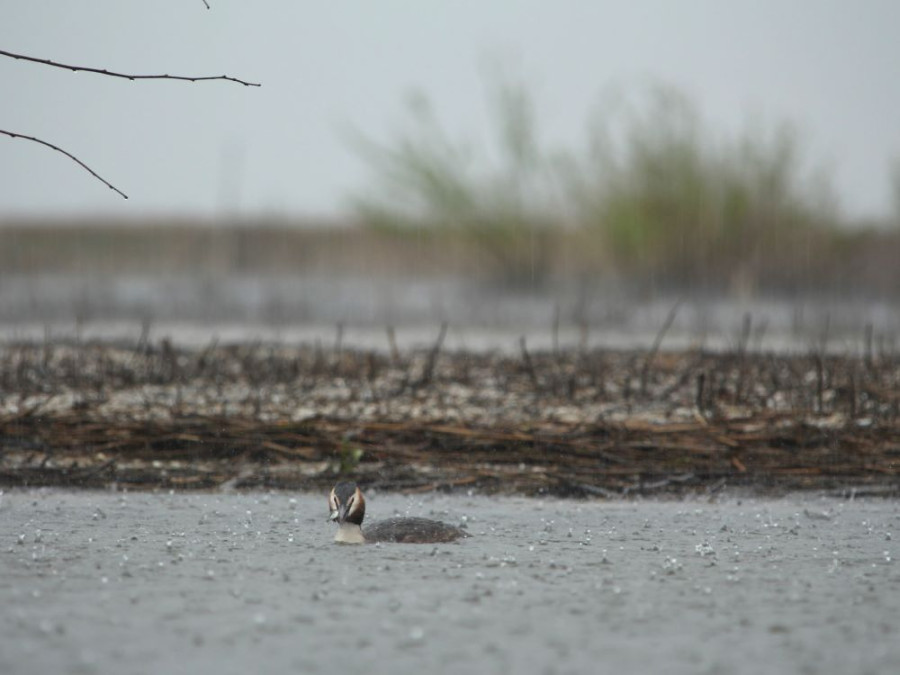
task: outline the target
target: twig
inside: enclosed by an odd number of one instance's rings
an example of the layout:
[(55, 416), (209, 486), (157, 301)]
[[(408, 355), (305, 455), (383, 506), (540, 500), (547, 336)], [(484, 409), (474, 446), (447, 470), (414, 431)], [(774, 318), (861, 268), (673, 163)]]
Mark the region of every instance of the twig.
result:
[(741, 332), (740, 332), (738, 344), (738, 354), (740, 358), (743, 358), (747, 350), (752, 330), (753, 321), (751, 312), (746, 312), (743, 317)]
[(430, 352), (421, 377), (417, 385), (421, 387), (431, 383), (433, 376), (438, 356), (439, 356), (447, 331), (448, 325), (445, 320), (441, 325), (438, 337)]
[(756, 326), (754, 330), (754, 338), (756, 343), (755, 350), (758, 354), (762, 352), (762, 345), (768, 326), (768, 318), (763, 317)]
[(555, 303), (554, 310), (552, 332), (552, 342), (554, 359), (558, 362), (559, 358), (559, 337), (560, 315), (560, 308), (559, 303)]
[(340, 361), (343, 355), (343, 340), (344, 326), (342, 321), (338, 321), (336, 325), (336, 332), (334, 350), (334, 354), (337, 361)]
[(738, 351), (737, 355), (738, 363), (738, 374), (735, 386), (735, 402), (741, 402), (744, 394), (744, 384), (746, 373), (746, 355), (752, 330), (752, 314), (748, 312), (744, 314), (742, 327), (738, 343)]
[(19, 138), (40, 144), (50, 148), (68, 157), (74, 161), (105, 185), (119, 194), (124, 198), (128, 199), (127, 195), (103, 178), (81, 160), (69, 152), (55, 145), (41, 139), (35, 137), (0, 129), (0, 133), (8, 136), (14, 139)]
[(393, 326), (389, 325), (387, 327), (387, 337), (389, 345), (392, 363), (396, 365), (400, 360), (400, 356), (395, 334), (395, 330)]
[(234, 82), (246, 86), (258, 87), (262, 85), (225, 75), (217, 76), (185, 76), (165, 74), (153, 75), (140, 75), (124, 73), (102, 69), (61, 63), (50, 60), (0, 50), (0, 55), (9, 57), (18, 60), (23, 60), (72, 71), (90, 72), (107, 76), (125, 79), (132, 81), (146, 79), (164, 79), (196, 82), (200, 81), (221, 80)]
[(30, 418), (34, 416), (40, 409), (44, 407), (57, 397), (58, 394), (54, 393), (48, 396), (44, 399), (26, 408), (7, 417), (0, 417), (0, 426)]
[(822, 352), (817, 352), (814, 357), (815, 358), (816, 376), (816, 391), (817, 413), (824, 414), (824, 366)]
[(663, 489), (668, 487), (673, 484), (683, 484), (694, 480), (696, 477), (694, 473), (689, 472), (678, 475), (674, 475), (652, 482), (647, 482), (639, 481), (634, 484), (623, 487), (622, 495), (625, 496), (634, 491), (637, 491), (642, 494), (647, 491)]
[(656, 336), (642, 368), (641, 377), (641, 395), (646, 397), (647, 391), (647, 383), (650, 366), (654, 359), (661, 345), (663, 339), (668, 330), (671, 326), (676, 316), (682, 301), (680, 298), (670, 310), (664, 322)]
[(114, 467), (117, 461), (115, 457), (99, 465), (87, 468), (78, 472), (77, 475), (76, 481), (80, 481), (104, 472), (108, 469)]
[(206, 1), (208, 0), (202, 0), (207, 10), (211, 9), (209, 3)]
[(705, 407), (705, 398), (704, 398), (706, 379), (706, 373), (701, 371), (696, 378), (696, 385), (695, 406), (698, 413), (702, 416), (704, 415)]
[(825, 314), (825, 316), (820, 337), (819, 353), (823, 355), (827, 352), (830, 335), (830, 312)]
[(571, 483), (571, 487), (579, 490), (587, 494), (602, 497), (609, 499), (617, 499), (621, 498), (622, 494), (613, 490), (609, 490), (601, 487), (579, 482), (577, 483)]
[(873, 324), (870, 322), (865, 325), (864, 336), (864, 363), (867, 370), (871, 371), (873, 367), (873, 353), (872, 349), (873, 341)]
[(524, 363), (530, 379), (535, 389), (538, 390), (539, 386), (539, 382), (535, 367), (527, 348), (526, 340), (525, 336), (520, 336), (520, 347)]
[(725, 487), (727, 483), (727, 478), (721, 478), (712, 484), (707, 487), (705, 494), (710, 497), (714, 495)]

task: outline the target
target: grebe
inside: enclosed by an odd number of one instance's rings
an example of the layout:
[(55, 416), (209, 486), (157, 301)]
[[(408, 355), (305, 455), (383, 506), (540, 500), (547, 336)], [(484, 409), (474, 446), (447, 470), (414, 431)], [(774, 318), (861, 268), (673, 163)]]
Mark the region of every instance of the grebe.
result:
[(435, 520), (413, 517), (396, 517), (378, 521), (366, 527), (364, 533), (361, 526), (365, 515), (365, 500), (358, 486), (352, 482), (341, 482), (334, 486), (329, 495), (330, 520), (337, 521), (339, 528), (334, 541), (341, 543), (365, 543), (384, 542), (407, 543), (438, 543), (451, 542), (470, 535), (461, 529)]

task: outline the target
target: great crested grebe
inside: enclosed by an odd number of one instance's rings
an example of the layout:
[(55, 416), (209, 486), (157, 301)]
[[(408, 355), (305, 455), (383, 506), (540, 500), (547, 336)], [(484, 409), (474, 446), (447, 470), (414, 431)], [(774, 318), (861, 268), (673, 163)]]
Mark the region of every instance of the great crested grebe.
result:
[(334, 486), (329, 495), (330, 520), (337, 521), (339, 528), (334, 541), (341, 543), (368, 543), (383, 542), (406, 543), (438, 543), (451, 542), (470, 535), (461, 529), (436, 520), (414, 517), (396, 517), (378, 521), (367, 526), (363, 532), (362, 525), (365, 514), (365, 500), (358, 486), (352, 482), (341, 482)]

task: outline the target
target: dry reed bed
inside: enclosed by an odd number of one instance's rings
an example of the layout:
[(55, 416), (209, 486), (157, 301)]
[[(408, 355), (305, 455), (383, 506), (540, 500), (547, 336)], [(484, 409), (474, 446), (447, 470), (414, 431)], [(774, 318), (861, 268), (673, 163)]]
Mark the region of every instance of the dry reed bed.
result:
[(755, 354), (741, 347), (730, 353), (574, 350), (530, 353), (524, 340), (517, 355), (445, 352), (442, 333), (432, 348), (400, 353), (391, 339), (385, 353), (344, 348), (339, 332), (333, 345), (295, 346), (260, 344), (181, 349), (167, 341), (129, 345), (92, 343), (9, 344), (0, 348), (0, 484), (148, 488), (250, 488), (321, 489), (343, 474), (377, 487), (407, 491), (464, 488), (501, 493), (614, 496), (691, 490), (713, 492), (727, 485), (766, 490), (851, 487), (894, 495), (900, 486), (900, 364), (892, 353), (871, 353), (855, 359), (816, 352), (800, 355)]

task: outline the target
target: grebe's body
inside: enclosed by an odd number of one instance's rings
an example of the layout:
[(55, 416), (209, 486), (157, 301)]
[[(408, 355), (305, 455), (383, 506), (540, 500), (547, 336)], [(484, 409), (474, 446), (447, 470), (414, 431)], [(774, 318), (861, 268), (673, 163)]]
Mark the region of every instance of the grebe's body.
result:
[(367, 526), (363, 532), (362, 524), (365, 514), (365, 500), (356, 483), (345, 482), (335, 485), (329, 496), (330, 519), (337, 521), (339, 528), (334, 541), (341, 543), (368, 543), (383, 542), (406, 543), (440, 543), (451, 542), (469, 535), (459, 528), (435, 520), (412, 517), (396, 517), (378, 521)]

